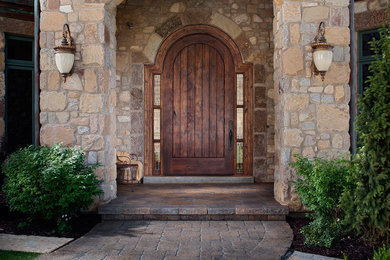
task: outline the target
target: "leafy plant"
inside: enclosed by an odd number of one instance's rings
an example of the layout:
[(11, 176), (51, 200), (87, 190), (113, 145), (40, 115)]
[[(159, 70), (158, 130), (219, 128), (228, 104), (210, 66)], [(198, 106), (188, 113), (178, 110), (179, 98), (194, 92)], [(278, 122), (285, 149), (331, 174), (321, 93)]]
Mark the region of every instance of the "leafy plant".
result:
[(37, 253), (33, 253), (14, 251), (6, 251), (0, 250), (0, 259), (7, 260), (26, 260), (38, 258), (37, 257), (41, 254)]
[(22, 149), (10, 155), (8, 159), (2, 166), (2, 170), (6, 177), (3, 189), (11, 211), (18, 211), (26, 214), (33, 219), (43, 219), (56, 221), (58, 226), (59, 231), (65, 232), (69, 230), (68, 223), (69, 218), (77, 213), (82, 208), (87, 208), (93, 201), (92, 196), (102, 193), (96, 184), (101, 183), (94, 174), (93, 170), (96, 165), (92, 167), (84, 164), (85, 158), (83, 151), (78, 149), (70, 148), (61, 148), (59, 144), (51, 147), (38, 147), (30, 146)]
[(346, 177), (351, 166), (349, 161), (341, 160), (324, 160), (318, 159), (310, 160), (297, 155), (297, 160), (290, 165), (295, 168), (295, 172), (300, 178), (293, 183), (303, 205), (309, 209), (313, 213), (306, 215), (313, 220), (306, 226), (301, 229), (301, 231), (305, 237), (305, 244), (312, 246), (321, 246), (330, 247), (335, 240), (339, 237), (341, 226), (340, 220), (342, 213), (339, 207), (339, 199), (346, 184)]
[(374, 253), (373, 258), (372, 260), (390, 260), (390, 246), (389, 248), (384, 245), (376, 251), (375, 249)]
[(19, 230), (23, 230), (28, 228), (30, 225), (30, 223), (26, 222), (21, 222), (19, 223), (18, 223), (17, 227)]
[(356, 167), (352, 173), (348, 180), (349, 185), (346, 188), (341, 200), (341, 205), (346, 214), (343, 223), (347, 226), (348, 230), (354, 231), (357, 235), (365, 237), (373, 242), (380, 241), (386, 237), (389, 238), (390, 232), (390, 24), (380, 30), (380, 39), (372, 41), (371, 46), (375, 53), (376, 60), (370, 65), (369, 69), (372, 75), (368, 77), (369, 86), (364, 92), (364, 96), (359, 98), (359, 104), (360, 112), (358, 116), (356, 125), (362, 147), (359, 149), (357, 157), (355, 161)]

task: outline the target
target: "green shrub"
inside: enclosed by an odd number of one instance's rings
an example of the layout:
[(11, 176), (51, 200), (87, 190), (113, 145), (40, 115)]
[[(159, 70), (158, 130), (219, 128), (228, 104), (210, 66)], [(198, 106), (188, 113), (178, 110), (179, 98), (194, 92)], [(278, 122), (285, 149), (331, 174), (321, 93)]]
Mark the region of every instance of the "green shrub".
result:
[(20, 222), (19, 224), (18, 222), (17, 229), (21, 230), (28, 229), (26, 228), (30, 227), (30, 223), (28, 222)]
[(364, 96), (358, 100), (360, 109), (356, 124), (359, 137), (359, 142), (362, 146), (359, 150), (355, 161), (357, 170), (353, 172), (348, 180), (349, 184), (346, 189), (341, 200), (341, 206), (346, 213), (344, 223), (347, 227), (347, 229), (353, 231), (358, 235), (375, 242), (383, 241), (385, 237), (389, 238), (390, 232), (390, 25), (380, 31), (380, 39), (372, 41), (372, 46), (375, 53), (376, 60), (370, 65), (369, 69), (372, 75), (368, 78), (369, 86), (364, 92)]
[(0, 259), (5, 260), (28, 260), (37, 258), (40, 254), (38, 253), (34, 253), (15, 251), (6, 251), (0, 250)]
[(93, 201), (92, 196), (102, 193), (97, 186), (99, 182), (93, 172), (94, 167), (84, 165), (85, 156), (82, 150), (70, 148), (61, 148), (59, 144), (51, 147), (38, 147), (30, 146), (22, 149), (10, 155), (6, 162), (1, 166), (6, 178), (3, 189), (11, 211), (18, 211), (26, 214), (32, 219), (56, 220), (59, 230), (64, 232), (68, 230), (67, 223), (72, 216), (77, 213), (82, 208), (87, 208)]
[(378, 248), (378, 251), (374, 251), (373, 259), (371, 260), (390, 260), (390, 248), (387, 248), (386, 245), (384, 245), (380, 248)]
[(331, 247), (333, 241), (339, 237), (341, 226), (340, 218), (342, 213), (339, 207), (339, 199), (346, 183), (346, 178), (351, 167), (350, 162), (343, 160), (324, 160), (318, 159), (310, 160), (297, 155), (297, 160), (290, 165), (295, 168), (295, 172), (300, 178), (294, 182), (294, 186), (300, 198), (303, 205), (313, 212), (307, 216), (313, 220), (309, 224), (301, 229), (305, 239), (305, 244), (312, 246), (320, 246)]

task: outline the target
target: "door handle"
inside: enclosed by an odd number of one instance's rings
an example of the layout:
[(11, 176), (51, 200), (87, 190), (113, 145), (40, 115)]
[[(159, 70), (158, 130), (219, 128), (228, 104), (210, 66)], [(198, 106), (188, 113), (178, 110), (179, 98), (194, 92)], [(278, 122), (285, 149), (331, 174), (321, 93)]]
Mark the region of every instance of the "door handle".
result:
[(233, 150), (233, 122), (231, 119), (229, 122), (229, 149), (228, 147), (229, 151), (231, 151)]

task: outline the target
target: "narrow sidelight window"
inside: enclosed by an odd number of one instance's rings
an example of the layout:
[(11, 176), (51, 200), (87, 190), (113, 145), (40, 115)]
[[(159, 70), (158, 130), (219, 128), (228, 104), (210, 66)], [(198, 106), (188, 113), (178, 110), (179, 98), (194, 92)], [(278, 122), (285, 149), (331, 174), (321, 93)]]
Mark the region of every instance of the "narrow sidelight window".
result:
[(154, 145), (154, 167), (153, 167), (155, 175), (156, 174), (160, 174), (161, 170), (161, 165), (160, 148), (160, 144), (159, 142), (155, 142)]
[(161, 173), (161, 147), (160, 143), (161, 137), (161, 104), (160, 99), (161, 101), (160, 94), (161, 92), (160, 75), (154, 75), (153, 82), (154, 87), (153, 88), (154, 91), (153, 96), (153, 145), (154, 143), (153, 152), (153, 174), (158, 175), (162, 174)]
[(160, 106), (160, 91), (161, 87), (160, 80), (160, 75), (154, 75), (154, 105), (156, 106)]
[(239, 106), (243, 106), (244, 104), (244, 89), (243, 74), (237, 74), (237, 105)]
[(154, 109), (154, 139), (155, 141), (159, 141), (160, 139), (160, 109)]
[(236, 87), (237, 87), (236, 91), (237, 95), (236, 112), (236, 172), (239, 173), (243, 173), (244, 171), (243, 167), (244, 155), (243, 149), (244, 145), (244, 75), (242, 74), (237, 74), (236, 82)]
[(236, 169), (237, 173), (243, 173), (243, 142), (237, 142), (237, 152), (236, 150), (237, 156), (236, 161), (237, 159), (236, 165), (237, 165)]

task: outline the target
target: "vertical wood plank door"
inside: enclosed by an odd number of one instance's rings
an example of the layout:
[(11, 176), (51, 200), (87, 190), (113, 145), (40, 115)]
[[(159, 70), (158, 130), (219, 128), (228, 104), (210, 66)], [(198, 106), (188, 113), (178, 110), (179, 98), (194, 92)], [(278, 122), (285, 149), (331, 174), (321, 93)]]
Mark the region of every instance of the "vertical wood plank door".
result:
[(232, 56), (225, 44), (209, 35), (198, 34), (186, 37), (175, 43), (167, 53), (163, 66), (162, 75), (162, 101), (161, 105), (162, 119), (162, 158), (163, 166), (162, 170), (164, 175), (234, 175), (234, 131), (233, 127), (234, 113), (234, 66)]

